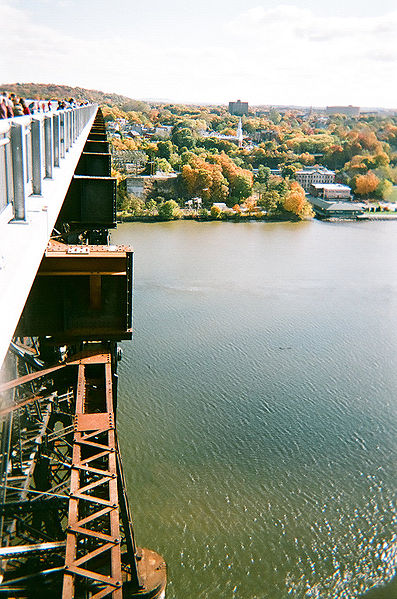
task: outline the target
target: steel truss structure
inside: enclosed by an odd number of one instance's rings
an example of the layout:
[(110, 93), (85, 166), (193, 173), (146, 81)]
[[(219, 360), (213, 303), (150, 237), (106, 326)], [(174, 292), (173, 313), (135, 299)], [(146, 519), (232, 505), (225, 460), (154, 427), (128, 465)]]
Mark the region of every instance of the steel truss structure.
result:
[(3, 418), (1, 483), (2, 503), (0, 509), (2, 545), (0, 551), (2, 580), (0, 595), (16, 597), (35, 597), (40, 583), (40, 597), (84, 598), (161, 597), (165, 587), (165, 564), (159, 555), (136, 547), (125, 490), (122, 467), (115, 426), (115, 344), (88, 344), (89, 349), (49, 368), (33, 369), (26, 360), (26, 354), (18, 359), (18, 377), (0, 386), (0, 393), (13, 392), (13, 401), (0, 411)]

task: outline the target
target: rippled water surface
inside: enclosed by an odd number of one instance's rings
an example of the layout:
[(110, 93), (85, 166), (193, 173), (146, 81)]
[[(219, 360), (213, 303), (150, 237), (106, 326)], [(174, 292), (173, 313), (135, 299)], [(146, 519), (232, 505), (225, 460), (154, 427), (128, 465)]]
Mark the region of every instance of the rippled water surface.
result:
[(160, 551), (169, 567), (168, 599), (351, 599), (361, 597), (362, 592), (391, 580), (397, 568), (396, 489), (397, 285), (397, 222), (353, 223), (246, 224), (181, 222), (162, 224), (124, 224), (111, 236), (115, 243), (131, 243), (135, 250), (134, 342), (123, 342), (124, 357), (121, 363), (118, 423), (129, 494), (138, 543)]

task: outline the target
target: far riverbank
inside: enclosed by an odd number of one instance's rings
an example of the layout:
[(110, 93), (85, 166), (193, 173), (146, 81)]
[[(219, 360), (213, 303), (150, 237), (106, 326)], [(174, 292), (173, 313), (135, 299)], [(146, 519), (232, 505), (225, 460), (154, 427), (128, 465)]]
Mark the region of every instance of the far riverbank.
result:
[(182, 221), (209, 222), (237, 222), (235, 223), (262, 222), (274, 223), (281, 222), (301, 222), (309, 219), (302, 219), (294, 215), (280, 215), (255, 217), (255, 215), (231, 215), (227, 214), (218, 218), (209, 216), (191, 215), (185, 215), (179, 218), (164, 219), (157, 215), (142, 215), (138, 216), (125, 214), (118, 214), (117, 217), (118, 222), (123, 223), (135, 222), (150, 223), (161, 223), (173, 221)]

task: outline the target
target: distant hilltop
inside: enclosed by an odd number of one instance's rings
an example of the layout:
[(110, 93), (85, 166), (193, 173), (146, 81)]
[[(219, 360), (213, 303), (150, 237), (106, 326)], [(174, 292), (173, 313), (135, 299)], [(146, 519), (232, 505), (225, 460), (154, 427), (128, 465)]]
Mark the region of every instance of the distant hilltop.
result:
[(77, 101), (82, 101), (86, 100), (100, 104), (121, 105), (135, 101), (125, 96), (113, 93), (108, 93), (96, 90), (85, 89), (83, 88), (57, 84), (20, 83), (2, 83), (0, 86), (0, 91), (6, 91), (14, 93), (18, 96), (26, 98), (39, 99), (63, 99), (72, 97)]

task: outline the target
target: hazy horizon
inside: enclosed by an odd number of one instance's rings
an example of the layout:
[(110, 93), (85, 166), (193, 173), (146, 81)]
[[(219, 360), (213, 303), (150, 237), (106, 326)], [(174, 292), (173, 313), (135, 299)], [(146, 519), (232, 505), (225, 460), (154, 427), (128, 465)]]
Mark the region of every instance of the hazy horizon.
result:
[(114, 0), (110, 6), (103, 0), (86, 0), (83, 5), (74, 0), (37, 0), (33, 3), (23, 0), (0, 0), (3, 46), (2, 79), (10, 81), (63, 81), (65, 85), (110, 90), (132, 98), (174, 102), (218, 105), (240, 98), (254, 105), (306, 106), (347, 105), (390, 108), (396, 107), (397, 85), (395, 79), (397, 52), (394, 41), (397, 35), (397, 12), (394, 0), (380, 0), (375, 4), (365, 0), (335, 0), (333, 4), (320, 0), (297, 0), (287, 3), (274, 3), (269, 0), (246, 0), (244, 7), (236, 0), (201, 1), (200, 5), (189, 5), (181, 0), (171, 0), (167, 5), (157, 0), (145, 6), (134, 1)]
[[(345, 107), (349, 105), (338, 104), (338, 105), (329, 104), (321, 105), (306, 105), (294, 103), (287, 104), (285, 103), (273, 104), (266, 102), (261, 102), (253, 104), (245, 98), (230, 98), (221, 102), (203, 102), (192, 100), (182, 100), (174, 98), (138, 97), (125, 96), (116, 90), (105, 90), (88, 88), (83, 86), (72, 86), (68, 83), (56, 82), (48, 82), (44, 83), (37, 81), (25, 81), (23, 82), (16, 82), (0, 83), (0, 90), (7, 91), (7, 86), (22, 85), (42, 85), (49, 86), (53, 85), (69, 87), (74, 87), (90, 91), (109, 95), (113, 94), (125, 97), (127, 99), (139, 101), (154, 104), (174, 104), (194, 106), (223, 106), (227, 108), (230, 101), (236, 101), (240, 99), (243, 102), (247, 101), (250, 109), (253, 108), (264, 107), (286, 109), (284, 108), (298, 109), (314, 109), (325, 110), (326, 107), (337, 106)], [(379, 110), (390, 111), (397, 110), (396, 107), (387, 108), (383, 106), (372, 106), (354, 105), (359, 107), (361, 111)]]

